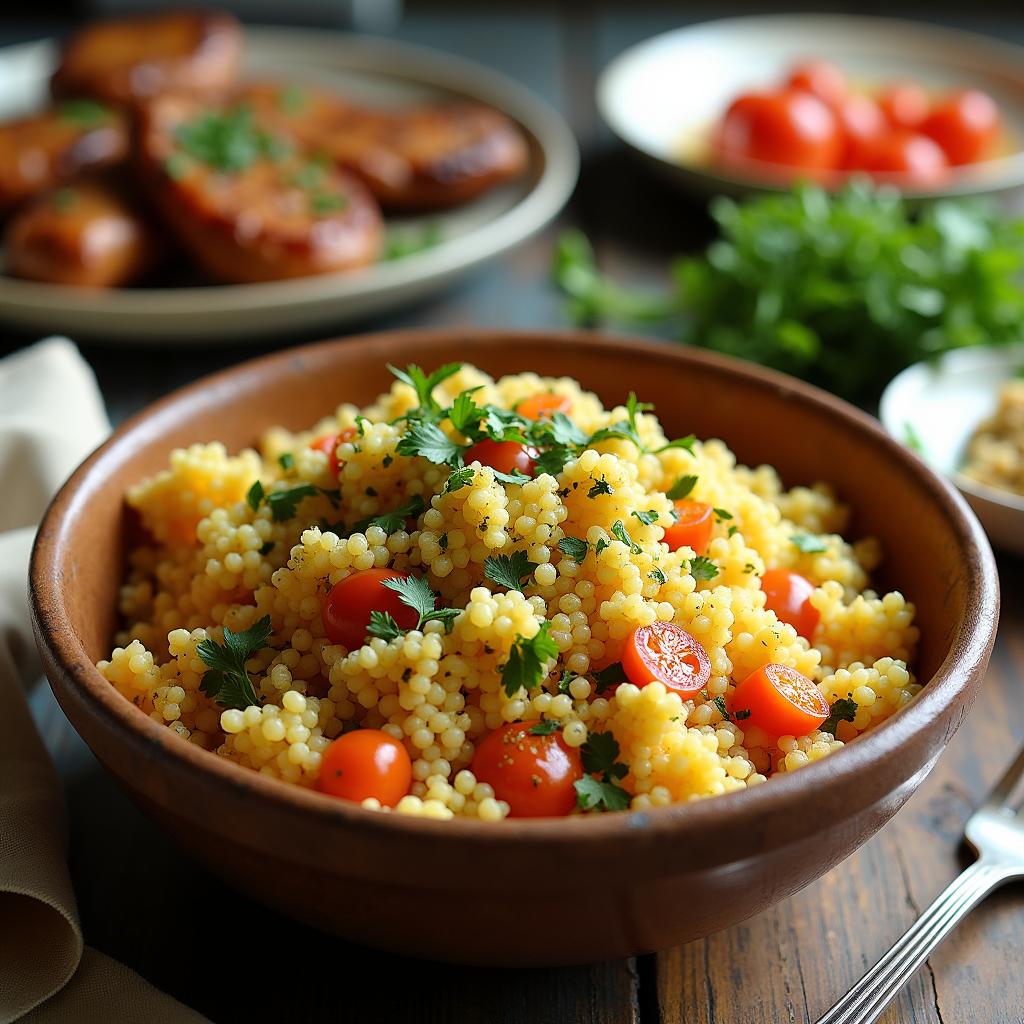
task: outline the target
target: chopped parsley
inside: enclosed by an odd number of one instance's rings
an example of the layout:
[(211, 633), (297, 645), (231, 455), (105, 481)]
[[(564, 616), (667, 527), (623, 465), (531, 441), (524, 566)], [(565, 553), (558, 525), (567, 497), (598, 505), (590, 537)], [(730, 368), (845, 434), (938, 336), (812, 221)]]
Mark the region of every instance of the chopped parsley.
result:
[(207, 111), (177, 128), (176, 139), (183, 152), (199, 162), (224, 172), (235, 173), (245, 170), (261, 159), (278, 159), (288, 151), (288, 144), (258, 126), (253, 120), (252, 111), (244, 104), (231, 110), (223, 111)]
[(443, 411), (433, 396), (433, 389), (462, 369), (462, 363), (449, 363), (427, 375), (417, 364), (409, 364), (404, 371), (388, 364), (388, 369), (396, 378), (412, 387), (416, 393), (419, 406), (408, 414), (408, 418), (435, 421), (442, 418)]
[(653, 579), (659, 584), (663, 585), (667, 582), (667, 578), (664, 572), (659, 568), (656, 567), (648, 573), (649, 578)]
[(355, 528), (357, 532), (364, 532), (369, 526), (378, 526), (389, 535), (405, 528), (407, 518), (417, 518), (427, 508), (423, 499), (420, 495), (413, 495), (409, 500), (391, 512), (372, 517), (357, 523)]
[(720, 695), (714, 698), (712, 702), (718, 709), (726, 721), (742, 721), (748, 719), (752, 713), (750, 709), (744, 709), (738, 710), (730, 714), (724, 697)]
[(472, 483), (475, 471), (472, 467), (465, 467), (455, 470), (449, 475), (442, 493), (452, 493), (459, 490), (463, 487), (468, 486)]
[(254, 512), (265, 501), (271, 512), (273, 521), (282, 522), (292, 518), (296, 515), (299, 504), (306, 498), (321, 493), (321, 489), (311, 484), (302, 484), (282, 490), (266, 491), (261, 482), (257, 479), (250, 488), (246, 497), (247, 502)]
[(516, 551), (509, 555), (500, 554), (496, 556), (488, 556), (484, 563), (484, 574), (490, 580), (510, 590), (517, 590), (522, 591), (524, 581), (532, 575), (538, 564), (530, 561), (526, 552), (522, 551)]
[(622, 662), (615, 662), (603, 669), (592, 674), (599, 694), (612, 687), (628, 681)]
[(709, 581), (715, 578), (719, 573), (718, 567), (710, 559), (702, 555), (694, 557), (690, 562), (689, 573), (696, 581)]
[(610, 531), (614, 537), (629, 547), (632, 553), (637, 554), (641, 553), (642, 548), (633, 541), (621, 520), (616, 520), (613, 524)]
[(603, 474), (599, 478), (595, 479), (593, 485), (588, 492), (588, 498), (592, 499), (602, 495), (610, 495), (614, 493), (613, 489), (607, 481)]
[(550, 735), (559, 730), (561, 724), (556, 720), (542, 720), (533, 724), (529, 731), (529, 735), (544, 736)]
[(547, 663), (558, 656), (558, 646), (549, 634), (551, 623), (544, 620), (535, 636), (528, 638), (518, 636), (512, 646), (508, 659), (502, 668), (501, 676), (506, 695), (510, 697), (515, 695), (520, 688), (528, 690), (539, 685), (547, 673)]
[(557, 689), (560, 694), (568, 693), (571, 682), (578, 676), (568, 670), (564, 670), (557, 685)]
[(557, 545), (560, 551), (575, 562), (580, 563), (586, 558), (589, 549), (589, 543), (585, 540), (573, 537), (564, 537)]
[(713, 511), (717, 521), (719, 522), (731, 520), (733, 519), (733, 515), (726, 510), (719, 508), (714, 508)]
[(828, 548), (827, 540), (820, 536), (795, 533), (790, 537), (791, 543), (799, 550), (804, 553), (818, 553), (825, 552)]
[(436, 621), (444, 622), (446, 629), (450, 630), (451, 624), (461, 611), (457, 609), (446, 608), (436, 609), (437, 596), (424, 578), (415, 576), (389, 578), (381, 581), (381, 585), (397, 593), (401, 602), (415, 611), (419, 617), (415, 630), (420, 630), (427, 622)]
[(460, 466), (465, 447), (455, 443), (433, 422), (412, 422), (407, 432), (399, 441), (396, 447), (398, 454), (412, 457), (420, 456), (435, 464), (455, 466)]
[(659, 517), (658, 513), (652, 509), (647, 511), (634, 511), (630, 514), (636, 517), (643, 525), (650, 525), (658, 521)]
[(640, 438), (637, 422), (637, 417), (640, 412), (653, 410), (654, 406), (648, 403), (639, 402), (635, 393), (631, 391), (626, 403), (627, 419), (601, 429), (592, 434), (588, 443), (591, 445), (607, 439), (624, 439), (630, 441), (642, 452), (648, 451)]
[(246, 668), (246, 662), (266, 646), (272, 631), (271, 620), (268, 614), (248, 629), (237, 633), (225, 626), (223, 630), (223, 645), (209, 638), (200, 642), (196, 649), (200, 658), (208, 668), (200, 683), (202, 692), (224, 708), (243, 710), (250, 706), (259, 704), (253, 683)]
[(678, 479), (666, 493), (666, 495), (671, 501), (680, 500), (687, 497), (692, 491), (698, 480), (697, 475), (684, 475)]
[(584, 810), (604, 810), (613, 811), (627, 809), (631, 796), (621, 787), (620, 780), (628, 773), (628, 766), (617, 761), (620, 751), (619, 744), (610, 732), (591, 733), (581, 749), (583, 766), (586, 773), (583, 778), (574, 783), (577, 795), (577, 806)]
[(278, 461), (282, 469), (286, 472), (294, 468), (294, 456), (290, 453), (283, 453), (278, 457)]
[(854, 700), (846, 698), (839, 698), (831, 705), (829, 718), (819, 727), (819, 731), (831, 733), (834, 737), (840, 721), (853, 722), (859, 707)]
[(438, 223), (430, 223), (416, 231), (404, 230), (390, 230), (386, 233), (382, 258), (387, 261), (399, 259), (422, 252), (440, 244), (443, 240), (442, 230)]

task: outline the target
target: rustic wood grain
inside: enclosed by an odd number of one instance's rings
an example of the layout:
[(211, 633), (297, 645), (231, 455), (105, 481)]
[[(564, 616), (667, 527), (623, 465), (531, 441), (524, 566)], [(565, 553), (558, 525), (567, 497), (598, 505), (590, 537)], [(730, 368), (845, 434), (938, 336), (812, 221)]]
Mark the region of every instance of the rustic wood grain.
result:
[[(1003, 612), (999, 638), (982, 696), (928, 779), (889, 825), (839, 867), (776, 909), (732, 929), (657, 957), (656, 980), (662, 1024), (720, 1024), (733, 1021), (752, 1024), (814, 1021), (864, 973), (971, 859), (960, 843), (965, 820), (1010, 762), (1024, 738), (1024, 605), (1024, 562), (1007, 558), (1001, 564)], [(1007, 887), (982, 904), (917, 973), (882, 1020), (887, 1024), (1009, 1024), (1024, 1021), (1024, 980), (1019, 969), (1019, 950), (1024, 931), (1024, 886)]]

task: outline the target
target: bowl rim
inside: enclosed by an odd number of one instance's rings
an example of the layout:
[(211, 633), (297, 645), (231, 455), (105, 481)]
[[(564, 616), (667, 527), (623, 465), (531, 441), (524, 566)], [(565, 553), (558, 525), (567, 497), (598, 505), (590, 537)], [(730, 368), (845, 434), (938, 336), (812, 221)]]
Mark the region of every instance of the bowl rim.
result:
[[(947, 741), (970, 705), (970, 687), (993, 645), (1000, 601), (995, 560), (982, 527), (956, 490), (921, 459), (894, 440), (873, 417), (821, 389), (764, 367), (707, 351), (647, 339), (578, 330), (460, 327), (388, 331), (326, 340), (267, 354), (204, 377), (172, 392), (125, 421), (78, 466), (48, 506), (33, 544), (29, 573), (29, 601), (37, 644), (75, 684), (78, 694), (118, 737), (199, 782), (217, 786), (227, 795), (246, 792), (278, 809), (317, 818), (323, 826), (346, 825), (383, 837), (416, 836), (432, 842), (471, 843), (482, 849), (508, 839), (540, 848), (583, 842), (595, 845), (630, 836), (644, 836), (646, 842), (742, 824), (744, 818), (763, 821), (795, 811), (799, 822), (816, 787), (852, 784), (873, 762), (896, 755), (906, 739), (931, 727), (951, 704), (967, 702), (954, 726), (946, 728)], [(72, 630), (56, 627), (67, 619), (60, 569), (61, 537), (79, 494), (108, 457), (144, 438), (147, 423), (170, 414), (179, 403), (207, 390), (221, 391), (239, 374), (258, 372), (335, 350), (372, 349), (387, 341), (410, 350), (450, 341), (455, 335), (466, 349), (466, 362), (472, 361), (473, 346), (483, 343), (510, 345), (519, 340), (571, 345), (591, 351), (631, 349), (638, 356), (694, 364), (779, 392), (782, 397), (844, 419), (848, 427), (867, 434), (904, 468), (941, 508), (964, 549), (968, 612), (956, 624), (945, 659), (914, 700), (856, 742), (833, 755), (757, 787), (656, 810), (545, 819), (507, 819), (499, 825), (459, 817), (444, 821), (372, 811), (308, 789), (271, 779), (178, 738), (127, 700), (102, 676)]]

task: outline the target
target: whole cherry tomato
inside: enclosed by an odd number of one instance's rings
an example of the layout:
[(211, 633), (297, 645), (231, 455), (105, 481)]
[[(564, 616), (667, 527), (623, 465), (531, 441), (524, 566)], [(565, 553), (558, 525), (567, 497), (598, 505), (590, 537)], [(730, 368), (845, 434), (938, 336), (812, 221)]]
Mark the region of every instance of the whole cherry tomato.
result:
[(948, 160), (943, 150), (930, 138), (924, 135), (904, 130), (893, 130), (881, 136), (866, 147), (861, 160), (862, 168), (881, 178), (891, 178), (905, 183), (923, 187), (930, 187), (941, 183), (948, 175)]
[(848, 96), (848, 87), (846, 79), (842, 71), (832, 63), (819, 59), (811, 59), (794, 66), (787, 82), (789, 87), (811, 93), (832, 107), (838, 107)]
[(321, 610), (325, 631), (332, 643), (341, 644), (350, 651), (363, 645), (369, 625), (372, 611), (388, 612), (400, 627), (407, 630), (417, 627), (419, 617), (416, 611), (402, 602), (397, 592), (383, 585), (384, 580), (396, 578), (408, 578), (409, 574), (393, 569), (371, 568), (356, 572), (336, 583), (323, 599)]
[(464, 455), (465, 463), (479, 462), (505, 474), (510, 474), (517, 470), (531, 477), (534, 472), (536, 451), (515, 441), (500, 442), (485, 438), (468, 448)]
[(890, 125), (896, 128), (917, 130), (928, 115), (930, 107), (929, 96), (923, 87), (913, 82), (897, 82), (885, 89), (879, 96), (879, 106)]
[(373, 729), (358, 729), (347, 733), (334, 740), (323, 754), (317, 787), (324, 793), (359, 803), (368, 798), (375, 798), (384, 806), (393, 807), (408, 793), (412, 780), (412, 763), (408, 753), (402, 744), (384, 732)]
[(952, 95), (936, 106), (920, 126), (920, 131), (936, 142), (942, 149), (951, 164), (960, 165), (976, 162), (990, 155), (999, 134), (1001, 121), (998, 108), (994, 100), (987, 94), (978, 90), (965, 90)]

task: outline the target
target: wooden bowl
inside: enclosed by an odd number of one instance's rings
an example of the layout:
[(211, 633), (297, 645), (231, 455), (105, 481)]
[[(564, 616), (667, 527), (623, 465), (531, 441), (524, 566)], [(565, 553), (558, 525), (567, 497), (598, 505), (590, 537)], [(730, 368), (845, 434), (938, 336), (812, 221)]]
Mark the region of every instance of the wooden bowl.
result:
[[(760, 368), (682, 347), (574, 333), (452, 329), (364, 336), (285, 351), (209, 377), (171, 395), (126, 423), (74, 473), (50, 506), (35, 542), (30, 583), (36, 637), (53, 690), (71, 722), (128, 793), (188, 850), (231, 884), (291, 916), (359, 942), (433, 959), (491, 965), (566, 964), (610, 959), (669, 947), (748, 918), (806, 885), (849, 855), (900, 808), (934, 764), (979, 691), (998, 623), (998, 576), (985, 535), (957, 493), (863, 413), (814, 388)], [(179, 739), (119, 695), (93, 666), (110, 652), (125, 551), (127, 486), (164, 467), (171, 448), (216, 439), (238, 450), (274, 423), (300, 429), (346, 400), (363, 403), (390, 384), (386, 363), (431, 366), (466, 360), (495, 375), (530, 369), (575, 377), (612, 405), (632, 390), (655, 405), (670, 435), (721, 436), (745, 463), (773, 463), (788, 484), (830, 480), (855, 511), (853, 532), (880, 536), (887, 551), (883, 583), (897, 587), (917, 605), (922, 637), (916, 671), (927, 684), (916, 699), (875, 730), (835, 755), (754, 789), (664, 810), (551, 820), (433, 821), (377, 813), (258, 775)]]

